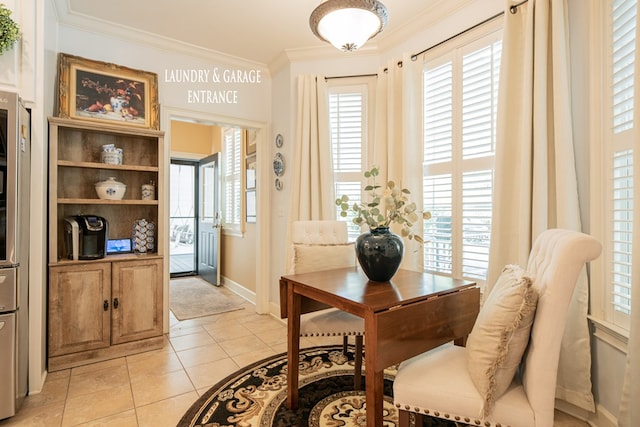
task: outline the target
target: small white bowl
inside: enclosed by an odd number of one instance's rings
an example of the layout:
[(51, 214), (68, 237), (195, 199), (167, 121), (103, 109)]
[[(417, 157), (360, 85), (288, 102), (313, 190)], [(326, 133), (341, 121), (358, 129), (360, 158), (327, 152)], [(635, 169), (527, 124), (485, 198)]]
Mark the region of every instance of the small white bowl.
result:
[(117, 182), (115, 177), (110, 177), (104, 181), (99, 182), (95, 184), (95, 188), (98, 196), (100, 199), (115, 200), (122, 200), (126, 190), (126, 185), (118, 181)]

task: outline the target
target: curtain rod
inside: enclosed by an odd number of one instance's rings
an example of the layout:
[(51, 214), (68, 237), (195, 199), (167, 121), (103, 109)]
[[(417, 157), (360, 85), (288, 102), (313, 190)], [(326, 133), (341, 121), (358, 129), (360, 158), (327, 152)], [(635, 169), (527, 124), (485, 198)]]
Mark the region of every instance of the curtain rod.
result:
[[(496, 14), (456, 34), (421, 51), (411, 56), (412, 61), (416, 61), (417, 57), (441, 45), (466, 33), (470, 31), (491, 21), (504, 15), (504, 11)], [(510, 13), (513, 14), (517, 13), (517, 8), (523, 4), (528, 2), (528, 0), (523, 0), (518, 3), (510, 6), (509, 9)]]
[(377, 77), (377, 73), (372, 73), (374, 74), (365, 74), (355, 75), (337, 76), (325, 77), (325, 82), (326, 80), (335, 79), (349, 78), (368, 77)]
[[(505, 11), (502, 11), (462, 31), (417, 53), (411, 55), (411, 61), (416, 61), (417, 57), (441, 45), (466, 33), (476, 28), (504, 15)], [(365, 74), (361, 75), (341, 76), (325, 77), (325, 80), (356, 77), (368, 77), (377, 76), (377, 74)], [(522, 0), (520, 2), (510, 6), (509, 10), (511, 14), (516, 14), (519, 6), (529, 1), (527, 0)], [(402, 61), (399, 61), (397, 65), (402, 68)], [(387, 68), (383, 71), (386, 72)]]

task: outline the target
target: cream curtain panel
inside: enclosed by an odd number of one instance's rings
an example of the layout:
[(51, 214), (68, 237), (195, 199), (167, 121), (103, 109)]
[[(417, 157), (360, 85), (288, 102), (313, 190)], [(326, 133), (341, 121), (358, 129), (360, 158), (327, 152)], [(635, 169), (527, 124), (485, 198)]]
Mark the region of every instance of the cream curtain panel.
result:
[(335, 196), (328, 114), (327, 84), (324, 76), (310, 75), (302, 75), (298, 77), (297, 94), (297, 107), (295, 144), (291, 163), (292, 171), (289, 181), (291, 185), (287, 236), (287, 263), (285, 271), (289, 271), (293, 253), (291, 241), (291, 224), (297, 220), (334, 220), (336, 215)]
[[(631, 297), (631, 312), (630, 327), (624, 383), (618, 419), (618, 427), (633, 427), (637, 425), (640, 419), (640, 303), (640, 222), (636, 213), (634, 222), (632, 248), (633, 246)], [(640, 165), (640, 146), (638, 142), (640, 138), (640, 108), (638, 108), (638, 100), (640, 100), (640, 62), (638, 54), (640, 50), (640, 38), (637, 32), (635, 40), (635, 46), (634, 95), (635, 104), (634, 111), (634, 138), (635, 144), (633, 153), (634, 175), (637, 175)], [(637, 212), (640, 207), (640, 189), (639, 180), (634, 178), (634, 211)], [(636, 18), (636, 32), (640, 27), (640, 12)]]
[[(569, 56), (566, 0), (531, 0), (519, 6), (516, 13), (510, 13), (509, 7), (514, 3), (508, 0), (505, 15), (497, 124), (497, 137), (491, 246), (487, 287), (493, 286), (504, 265), (512, 263), (525, 266), (533, 240), (543, 231), (549, 228), (581, 229), (573, 140), (569, 75)], [(579, 280), (571, 305), (562, 345), (558, 375), (556, 397), (590, 411), (595, 411), (590, 379), (591, 357), (587, 318), (588, 300), (588, 283), (584, 271)]]
[[(421, 110), (421, 78), (422, 64), (412, 59), (408, 53), (400, 59), (393, 59), (378, 71), (376, 91), (375, 122), (375, 133), (373, 149), (373, 161), (370, 166), (376, 165), (380, 168), (379, 183), (381, 184), (389, 180), (410, 190), (412, 201), (416, 202), (421, 211), (422, 165)], [(401, 268), (422, 271), (422, 252), (415, 242), (405, 240), (405, 252)], [(421, 224), (415, 226), (417, 231)]]

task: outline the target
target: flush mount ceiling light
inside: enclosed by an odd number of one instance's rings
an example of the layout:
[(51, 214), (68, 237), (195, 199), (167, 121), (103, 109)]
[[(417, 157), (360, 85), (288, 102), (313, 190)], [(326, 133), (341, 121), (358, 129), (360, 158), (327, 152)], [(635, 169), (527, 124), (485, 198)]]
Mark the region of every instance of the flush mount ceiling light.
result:
[(312, 13), (309, 20), (310, 26), (314, 34), (321, 39), (330, 43), (337, 48), (344, 51), (353, 51), (361, 47), (365, 42), (379, 33), (388, 22), (388, 11), (382, 3), (376, 0), (327, 0), (319, 5)]

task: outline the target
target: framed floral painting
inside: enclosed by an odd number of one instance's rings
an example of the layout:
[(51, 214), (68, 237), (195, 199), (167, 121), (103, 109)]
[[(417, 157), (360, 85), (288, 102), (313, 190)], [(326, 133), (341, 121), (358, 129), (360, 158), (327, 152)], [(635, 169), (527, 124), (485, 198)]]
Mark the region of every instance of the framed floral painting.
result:
[(159, 129), (158, 95), (158, 82), (157, 75), (153, 73), (129, 68), (113, 64), (59, 53), (59, 116), (63, 117), (112, 123), (116, 122), (128, 125), (154, 129)]

